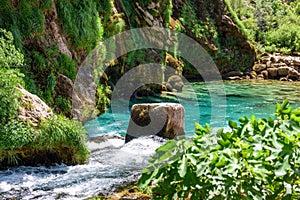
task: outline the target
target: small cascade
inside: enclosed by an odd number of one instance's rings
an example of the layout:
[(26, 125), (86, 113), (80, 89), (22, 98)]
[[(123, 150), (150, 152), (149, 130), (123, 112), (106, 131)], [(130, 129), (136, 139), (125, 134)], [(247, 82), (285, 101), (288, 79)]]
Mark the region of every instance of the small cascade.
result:
[(124, 145), (124, 139), (119, 136), (114, 137), (105, 135), (102, 135), (98, 141), (94, 139), (89, 142), (88, 146), (92, 153), (90, 158), (87, 164), (83, 165), (72, 166), (58, 165), (50, 167), (21, 167), (11, 168), (0, 172), (0, 199), (7, 199), (11, 198), (22, 199), (38, 199), (42, 200), (47, 199), (81, 199), (101, 195), (106, 195), (115, 192), (120, 185), (125, 185), (138, 179), (139, 173), (147, 164), (148, 158), (154, 153), (155, 149), (164, 143), (164, 140), (156, 137), (149, 137), (136, 139)]

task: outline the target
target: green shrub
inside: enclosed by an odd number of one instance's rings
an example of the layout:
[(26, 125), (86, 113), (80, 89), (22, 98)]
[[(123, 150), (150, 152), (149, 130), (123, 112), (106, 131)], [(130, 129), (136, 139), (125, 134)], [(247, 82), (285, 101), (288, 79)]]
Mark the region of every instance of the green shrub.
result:
[(26, 70), (21, 70), (21, 73), (24, 74), (23, 81), (24, 81), (25, 89), (29, 92), (31, 93), (39, 96), (41, 91), (40, 92), (37, 86), (35, 81), (35, 77), (33, 73)]
[(18, 114), (18, 110), (20, 103), (18, 100), (21, 96), (21, 93), (15, 88), (19, 85), (24, 83), (22, 79), (23, 75), (16, 70), (8, 69), (1, 69), (0, 67), (0, 124), (3, 123), (5, 124), (7, 122), (11, 119), (16, 118)]
[(110, 103), (109, 95), (112, 93), (110, 86), (108, 86), (100, 84), (99, 86), (98, 84), (97, 91), (97, 95), (98, 99), (97, 104), (97, 109), (101, 112), (105, 112), (107, 108), (107, 107)]
[(46, 101), (50, 102), (54, 98), (52, 98), (55, 91), (55, 87), (57, 83), (57, 79), (54, 73), (52, 72), (48, 75), (47, 79), (47, 83), (46, 88), (44, 95), (46, 99)]
[(89, 152), (86, 145), (86, 137), (87, 133), (84, 128), (80, 122), (73, 121), (63, 116), (54, 115), (49, 119), (42, 121), (40, 125), (40, 129), (35, 139), (35, 144), (40, 148), (42, 147), (50, 149), (58, 149), (62, 151), (61, 153), (62, 155), (67, 148), (71, 152), (73, 152), (72, 159), (73, 163), (81, 163), (85, 162), (89, 155)]
[(45, 18), (44, 20), (44, 15), (40, 9), (38, 7), (37, 1), (31, 0), (32, 1), (24, 0), (20, 0), (18, 4), (17, 10), (19, 15), (18, 23), (21, 33), (23, 37), (28, 38), (41, 34), (44, 30), (44, 24)]
[(300, 21), (297, 9), (297, 5), (299, 5), (299, 1), (288, 1), (288, 2), (281, 0), (268, 0), (264, 1), (256, 0), (226, 0), (227, 4), (230, 3), (233, 9), (237, 14), (238, 19), (241, 21), (245, 29), (249, 33), (248, 38), (256, 42), (257, 42), (257, 46), (264, 45), (266, 51), (271, 52), (277, 51), (279, 48), (285, 54), (289, 54), (295, 51), (299, 51), (300, 49), (299, 44), (300, 46), (299, 38), (300, 36), (299, 31)]
[(48, 66), (48, 63), (46, 59), (40, 52), (36, 51), (33, 51), (29, 53), (32, 54), (31, 64), (34, 68), (36, 72), (42, 73), (42, 72), (47, 70)]
[(53, 2), (53, 0), (41, 0), (40, 3), (40, 9), (44, 11), (47, 10), (51, 9)]
[(300, 125), (300, 111), (291, 109), (288, 105), (288, 101), (284, 101), (282, 105), (277, 104), (275, 116), (277, 117), (276, 122), (273, 118), (263, 119), (256, 119), (253, 115), (251, 118), (245, 117), (239, 119), (240, 125), (230, 120), (229, 125), (232, 130), (227, 132), (221, 129), (215, 134), (211, 134), (212, 130), (208, 125), (204, 128), (198, 124), (196, 126), (196, 137), (192, 138), (182, 139), (178, 141), (172, 140), (156, 150), (156, 154), (149, 161), (149, 167), (143, 170), (142, 175), (138, 183), (141, 188), (146, 188), (150, 189), (155, 199), (184, 199), (189, 197), (196, 200), (201, 199), (297, 199), (300, 194), (299, 168), (300, 166), (300, 141), (299, 137)]
[(65, 114), (70, 113), (71, 109), (71, 104), (69, 100), (63, 97), (59, 96), (60, 97), (55, 98), (55, 102), (54, 102), (57, 107), (58, 105), (59, 110), (61, 111)]
[[(34, 129), (31, 127), (26, 123), (18, 121), (18, 120), (13, 119), (9, 121), (8, 120), (7, 124), (0, 124), (0, 149), (1, 151), (6, 150), (13, 150), (14, 148), (18, 148), (29, 144), (33, 141), (34, 135)], [(0, 159), (1, 161), (1, 157), (0, 155)]]
[(13, 166), (23, 164), (31, 165), (40, 164), (52, 164), (55, 162), (62, 162), (66, 164), (83, 164), (87, 159), (89, 155), (89, 152), (86, 145), (86, 132), (81, 123), (68, 119), (62, 116), (54, 115), (50, 118), (42, 121), (39, 126), (34, 129), (24, 122), (14, 120), (10, 120), (6, 125), (0, 124), (0, 168), (4, 167), (8, 165)]
[(15, 47), (13, 41), (14, 43), (14, 39), (12, 33), (0, 28), (0, 68), (4, 68), (17, 67), (22, 66), (24, 61), (24, 57)]
[(78, 49), (82, 49), (86, 48), (90, 50), (94, 48), (97, 42), (102, 38), (103, 28), (94, 2), (89, 0), (77, 0), (71, 1), (65, 0), (61, 0), (56, 3), (58, 14), (59, 20), (62, 24), (63, 31), (67, 36), (69, 41), (72, 45)]
[(59, 55), (58, 60), (58, 69), (57, 69), (59, 73), (61, 73), (65, 75), (73, 81), (76, 79), (77, 71), (75, 62), (71, 59), (65, 54), (63, 54), (63, 53)]
[(268, 31), (266, 34), (265, 41), (266, 39), (267, 44), (273, 44), (277, 46), (279, 48), (284, 48), (289, 49), (292, 51), (300, 51), (300, 30), (299, 28), (300, 24), (298, 20), (300, 20), (300, 17), (296, 17), (293, 19), (298, 21), (297, 23), (293, 23), (293, 21), (291, 17), (287, 17), (287, 19), (283, 19), (282, 24), (280, 24), (278, 28)]
[(4, 124), (10, 120), (16, 118), (18, 113), (19, 102), (18, 100), (21, 96), (20, 92), (15, 88), (19, 85), (23, 85), (24, 83), (22, 79), (23, 75), (16, 69), (9, 69), (11, 68), (21, 66), (23, 65), (24, 58), (22, 54), (17, 50), (13, 44), (13, 37), (11, 33), (3, 29), (0, 29), (0, 88), (0, 124)]

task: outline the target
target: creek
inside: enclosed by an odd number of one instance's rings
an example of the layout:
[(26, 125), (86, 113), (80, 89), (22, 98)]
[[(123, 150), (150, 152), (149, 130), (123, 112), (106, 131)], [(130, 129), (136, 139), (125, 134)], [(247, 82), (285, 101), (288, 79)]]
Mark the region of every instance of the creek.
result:
[[(205, 84), (197, 82), (191, 84), (192, 87), (186, 90), (180, 95), (176, 96), (169, 94), (164, 94), (158, 97), (134, 99), (130, 102), (126, 112), (118, 113), (107, 112), (97, 118), (86, 123), (85, 126), (89, 134), (89, 139), (88, 146), (91, 151), (91, 156), (86, 164), (74, 166), (58, 165), (47, 167), (42, 166), (34, 167), (15, 167), (0, 171), (0, 199), (82, 199), (99, 195), (106, 195), (115, 191), (120, 186), (125, 185), (137, 179), (141, 170), (147, 166), (147, 160), (154, 153), (155, 149), (162, 145), (165, 141), (163, 139), (155, 137), (145, 137), (133, 140), (125, 145), (123, 137), (125, 135), (130, 115), (130, 105), (135, 103), (156, 102), (183, 102), (186, 113), (185, 120), (185, 128), (187, 136), (192, 136), (194, 131), (194, 123), (198, 122), (203, 125), (206, 123), (212, 124), (213, 128), (227, 127), (228, 120), (236, 120), (245, 115), (249, 116), (253, 114), (258, 117), (266, 117), (273, 116), (276, 102), (282, 102), (285, 98), (289, 99), (293, 108), (300, 107), (300, 83), (278, 82), (267, 81), (257, 82), (240, 81), (238, 82), (224, 82), (225, 88), (225, 104), (219, 105), (212, 101), (212, 95), (213, 91), (209, 91)], [(219, 114), (225, 117), (216, 121), (211, 117)], [(219, 110), (223, 113), (211, 113)]]

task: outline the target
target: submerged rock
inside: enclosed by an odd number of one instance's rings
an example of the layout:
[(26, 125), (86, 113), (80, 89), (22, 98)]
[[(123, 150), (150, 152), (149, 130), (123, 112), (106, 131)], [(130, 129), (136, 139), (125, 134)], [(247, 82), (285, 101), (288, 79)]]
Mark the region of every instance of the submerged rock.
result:
[(125, 142), (126, 143), (135, 138), (142, 137), (140, 136), (156, 135), (164, 138), (173, 139), (177, 136), (183, 135), (185, 134), (184, 127), (184, 109), (182, 105), (174, 103), (147, 103), (145, 104), (137, 104), (132, 107), (131, 117), (127, 131), (126, 135)]

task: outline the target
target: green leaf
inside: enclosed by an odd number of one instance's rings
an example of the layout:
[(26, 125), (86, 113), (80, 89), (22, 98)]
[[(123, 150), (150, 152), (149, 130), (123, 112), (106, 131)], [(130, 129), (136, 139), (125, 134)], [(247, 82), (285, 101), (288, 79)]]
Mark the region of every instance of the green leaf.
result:
[(281, 107), (282, 110), (286, 109), (287, 105), (288, 107), (289, 101), (286, 99), (285, 99), (282, 104)]
[(219, 162), (218, 162), (214, 165), (219, 168), (220, 167), (222, 167), (226, 165), (227, 163), (227, 161), (223, 155), (220, 160), (219, 158)]
[(181, 175), (179, 176), (183, 178), (185, 176), (187, 169), (187, 160), (185, 154), (182, 158), (182, 160), (178, 170), (178, 174)]
[(235, 129), (238, 127), (237, 123), (233, 121), (230, 120), (229, 123), (230, 128)]
[(186, 154), (186, 157), (190, 160), (192, 164), (196, 166), (197, 165), (197, 161), (196, 157), (192, 154)]
[(294, 109), (291, 114), (293, 114), (297, 116), (300, 116), (300, 109)]
[(286, 175), (291, 168), (291, 167), (289, 163), (289, 156), (285, 156), (283, 163), (281, 164), (279, 168), (275, 170), (275, 175), (278, 176), (282, 176)]

